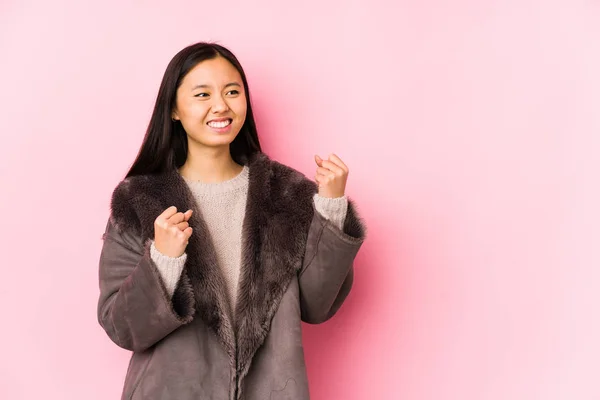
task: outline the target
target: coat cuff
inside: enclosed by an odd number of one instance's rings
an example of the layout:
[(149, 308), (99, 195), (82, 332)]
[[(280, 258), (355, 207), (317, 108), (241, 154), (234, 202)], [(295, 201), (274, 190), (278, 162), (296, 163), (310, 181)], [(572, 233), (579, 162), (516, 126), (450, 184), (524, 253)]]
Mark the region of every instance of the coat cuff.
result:
[(336, 227), (342, 231), (343, 228), (347, 213), (348, 207), (348, 200), (346, 196), (334, 198), (329, 198), (321, 196), (317, 193), (313, 195), (314, 206), (317, 212), (326, 219), (330, 221)]
[(150, 254), (159, 272), (169, 296), (172, 297), (181, 276), (188, 255), (185, 253), (178, 257), (169, 257), (159, 252), (155, 245), (155, 241), (152, 239), (150, 249)]

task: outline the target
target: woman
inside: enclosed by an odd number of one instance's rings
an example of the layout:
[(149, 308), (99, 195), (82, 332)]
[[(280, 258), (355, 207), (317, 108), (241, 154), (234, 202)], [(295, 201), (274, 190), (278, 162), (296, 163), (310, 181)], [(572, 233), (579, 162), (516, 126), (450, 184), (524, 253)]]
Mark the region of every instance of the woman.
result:
[(149, 126), (138, 155), (126, 177), (114, 190), (99, 265), (100, 293), (97, 318), (111, 339), (118, 345), (133, 352), (123, 388), (122, 399), (249, 399), (309, 399), (309, 393), (301, 338), (301, 321), (316, 324), (333, 317), (350, 291), (353, 278), (353, 260), (364, 239), (364, 228), (351, 201), (344, 194), (348, 169), (339, 157), (332, 155), (326, 160), (316, 156), (317, 171), (314, 183), (296, 170), (270, 159), (260, 150), (245, 73), (233, 53), (218, 44), (198, 43), (181, 50), (169, 64), (163, 78)]

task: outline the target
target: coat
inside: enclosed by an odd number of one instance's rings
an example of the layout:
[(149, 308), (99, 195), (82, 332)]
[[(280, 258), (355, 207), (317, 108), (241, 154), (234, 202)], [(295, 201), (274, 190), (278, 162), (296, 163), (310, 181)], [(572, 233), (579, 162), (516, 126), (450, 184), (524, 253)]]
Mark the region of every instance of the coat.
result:
[[(316, 324), (329, 320), (338, 310), (349, 293), (353, 282), (353, 262), (365, 236), (365, 228), (350, 198), (343, 230), (339, 230), (314, 209), (312, 198), (317, 191), (316, 184), (297, 171), (269, 158), (262, 152), (249, 157), (249, 188), (242, 233), (242, 258), (236, 308), (233, 313), (229, 312), (224, 279), (216, 262), (216, 253), (191, 192), (177, 170), (154, 175), (142, 175), (126, 178), (118, 184), (113, 193), (99, 263), (99, 284), (98, 321), (114, 343), (133, 352), (125, 378), (122, 399), (173, 400), (211, 399), (218, 400), (310, 399), (302, 341), (301, 322)], [(149, 255), (156, 216), (172, 204), (179, 210), (195, 210), (189, 222), (194, 231), (186, 248), (187, 258), (183, 272), (172, 297), (168, 295), (157, 268)]]

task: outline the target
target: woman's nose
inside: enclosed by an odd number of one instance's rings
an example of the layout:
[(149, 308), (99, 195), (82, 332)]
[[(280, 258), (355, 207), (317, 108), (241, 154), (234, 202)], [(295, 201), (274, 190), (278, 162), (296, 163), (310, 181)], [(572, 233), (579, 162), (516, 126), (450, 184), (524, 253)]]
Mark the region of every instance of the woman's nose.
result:
[(213, 112), (222, 112), (227, 110), (228, 106), (225, 100), (220, 96), (215, 96), (213, 101), (212, 108)]

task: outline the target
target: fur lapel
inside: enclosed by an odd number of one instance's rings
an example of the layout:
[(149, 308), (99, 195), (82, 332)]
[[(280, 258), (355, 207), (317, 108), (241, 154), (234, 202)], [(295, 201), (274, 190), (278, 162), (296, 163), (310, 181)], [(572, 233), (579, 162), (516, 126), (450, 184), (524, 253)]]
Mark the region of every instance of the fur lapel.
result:
[(249, 187), (245, 218), (243, 223), (242, 260), (236, 309), (232, 320), (228, 312), (229, 306), (226, 294), (224, 279), (217, 264), (216, 254), (205, 224), (201, 217), (192, 194), (182, 177), (175, 170), (162, 174), (130, 177), (121, 182), (114, 191), (111, 203), (111, 217), (117, 229), (129, 229), (140, 235), (146, 243), (154, 237), (154, 220), (167, 207), (174, 205), (180, 210), (194, 209), (190, 224), (194, 231), (186, 250), (188, 257), (182, 278), (175, 292), (174, 301), (189, 294), (190, 284), (193, 291), (198, 316), (214, 331), (229, 355), (232, 367), (237, 367), (238, 384), (248, 372), (253, 356), (264, 341), (270, 328), (271, 321), (286, 290), (293, 277), (301, 267), (308, 231), (313, 215), (312, 195), (317, 191), (316, 184), (297, 171), (270, 159), (264, 153), (258, 153), (249, 158)]

